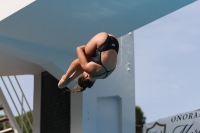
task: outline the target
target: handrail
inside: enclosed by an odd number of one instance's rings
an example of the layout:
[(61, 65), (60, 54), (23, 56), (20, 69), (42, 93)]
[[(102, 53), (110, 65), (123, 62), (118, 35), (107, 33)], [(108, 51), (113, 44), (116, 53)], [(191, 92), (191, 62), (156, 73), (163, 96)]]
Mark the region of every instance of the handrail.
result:
[(15, 103), (10, 93), (10, 91), (9, 91), (7, 86), (3, 78), (1, 76), (1, 80), (2, 80), (7, 91), (11, 99), (12, 103), (13, 103), (18, 114), (19, 115), (20, 115)]
[[(9, 75), (8, 78), (10, 82), (15, 93), (18, 99), (20, 104), (21, 104), (22, 109), (24, 112), (29, 124), (31, 127), (32, 128), (33, 128), (31, 123), (27, 115), (26, 111), (25, 111), (22, 103), (19, 98), (19, 96), (18, 96), (14, 86), (13, 85), (12, 80), (11, 82)], [(22, 92), (23, 98), (24, 96)], [(22, 90), (21, 89), (21, 91), (22, 91)], [(31, 112), (31, 111), (30, 110), (30, 112)]]
[[(10, 97), (15, 108), (19, 116), (20, 116), (19, 110), (18, 110), (14, 101), (10, 93), (10, 91), (9, 91), (7, 86), (3, 78), (1, 76), (1, 80), (2, 80), (7, 91)], [(27, 132), (29, 133), (25, 124), (23, 123), (22, 123), (24, 126)]]
[(23, 127), (24, 127), (27, 133), (29, 133), (29, 132), (26, 125), (25, 124), (23, 120), (23, 115), (24, 113), (26, 120), (27, 118), (28, 123), (32, 130), (33, 128), (32, 123), (31, 123), (29, 118), (28, 117), (23, 105), (23, 101), (25, 100), (25, 101), (28, 106), (29, 110), (32, 116), (33, 114), (31, 110), (30, 106), (25, 96), (21, 86), (17, 78), (16, 77), (15, 75), (14, 77), (19, 89), (20, 89), (22, 97), (22, 102), (20, 99), (18, 94), (17, 93), (16, 88), (13, 84), (13, 83), (10, 78), (10, 76), (5, 76), (8, 78), (9, 82), (10, 83), (15, 94), (20, 104), (22, 113), (20, 116), (20, 114), (15, 102), (14, 103), (13, 97), (12, 97), (7, 85), (6, 86), (5, 79), (1, 77), (0, 77), (3, 83), (10, 98), (17, 112), (21, 119), (22, 126), (21, 127), (22, 133), (23, 131)]
[(22, 133), (19, 127), (17, 122), (16, 121), (12, 112), (9, 106), (5, 97), (1, 88), (0, 86), (0, 100), (2, 105), (4, 109), (4, 111), (6, 115), (9, 119), (10, 120), (12, 121), (9, 121), (9, 122), (14, 129), (14, 132), (17, 133)]

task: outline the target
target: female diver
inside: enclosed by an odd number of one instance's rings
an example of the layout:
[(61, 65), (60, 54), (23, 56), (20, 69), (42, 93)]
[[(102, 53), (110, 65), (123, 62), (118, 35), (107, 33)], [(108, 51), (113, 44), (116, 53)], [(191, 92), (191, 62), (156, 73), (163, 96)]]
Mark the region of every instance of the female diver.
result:
[(90, 88), (92, 87), (96, 79), (103, 79), (108, 77), (114, 70), (116, 66), (117, 60), (117, 55), (119, 47), (118, 41), (117, 40), (115, 36), (111, 34), (107, 34), (106, 32), (101, 32), (96, 35), (85, 45), (77, 47), (76, 50), (78, 57), (77, 59), (72, 62), (67, 71), (66, 74), (63, 75), (58, 84), (58, 87), (61, 88), (67, 87), (68, 84), (74, 79), (79, 76), (78, 81), (79, 90), (71, 90), (71, 92), (79, 92), (84, 91), (87, 87)]

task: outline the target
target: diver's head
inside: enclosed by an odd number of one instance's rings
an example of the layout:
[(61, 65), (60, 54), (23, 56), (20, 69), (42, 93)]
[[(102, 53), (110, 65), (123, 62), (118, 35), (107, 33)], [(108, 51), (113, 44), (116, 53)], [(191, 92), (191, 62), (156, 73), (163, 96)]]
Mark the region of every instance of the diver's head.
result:
[(95, 80), (91, 78), (91, 77), (88, 73), (84, 72), (82, 72), (84, 73), (80, 75), (78, 79), (78, 84), (81, 88), (81, 90), (85, 90), (87, 88), (91, 88), (93, 85), (95, 81)]

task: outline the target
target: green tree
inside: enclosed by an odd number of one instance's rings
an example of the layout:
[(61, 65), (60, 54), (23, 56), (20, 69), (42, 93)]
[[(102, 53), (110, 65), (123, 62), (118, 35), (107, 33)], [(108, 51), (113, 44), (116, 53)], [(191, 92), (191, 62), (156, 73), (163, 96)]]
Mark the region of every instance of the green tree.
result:
[(137, 106), (135, 107), (136, 113), (136, 133), (142, 133), (142, 129), (144, 123), (145, 124), (146, 117), (145, 117), (143, 112), (139, 106)]
[[(0, 130), (3, 130), (3, 124), (0, 124)], [(0, 118), (4, 117), (5, 116), (0, 116)]]
[[(32, 130), (30, 125), (27, 119), (27, 118), (28, 117), (30, 121), (31, 125), (33, 120), (32, 113), (30, 112), (25, 113), (28, 115), (26, 116), (24, 113), (23, 118), (23, 123), (24, 121), (23, 129), (23, 133), (26, 133), (26, 130), (24, 126), (25, 125), (29, 133), (32, 133)], [(16, 118), (15, 116), (17, 123), (18, 123), (20, 128), (22, 127), (22, 123), (21, 118), (22, 117), (18, 116)]]

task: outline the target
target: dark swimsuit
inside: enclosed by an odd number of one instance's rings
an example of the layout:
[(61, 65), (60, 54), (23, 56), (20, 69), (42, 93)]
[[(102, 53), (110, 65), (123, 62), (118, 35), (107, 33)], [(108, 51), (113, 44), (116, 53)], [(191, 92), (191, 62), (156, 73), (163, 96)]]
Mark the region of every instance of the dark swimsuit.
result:
[(108, 71), (104, 66), (101, 61), (101, 52), (106, 51), (112, 49), (113, 49), (118, 53), (119, 48), (119, 44), (116, 38), (112, 36), (108, 36), (105, 42), (100, 47), (96, 49), (96, 51), (94, 55), (91, 59), (90, 61), (94, 62), (100, 65), (104, 68), (106, 72), (103, 73), (99, 75), (94, 75), (95, 77), (98, 76), (104, 75), (106, 73), (105, 77), (103, 79), (107, 77), (109, 72), (112, 72), (115, 68), (112, 70)]

